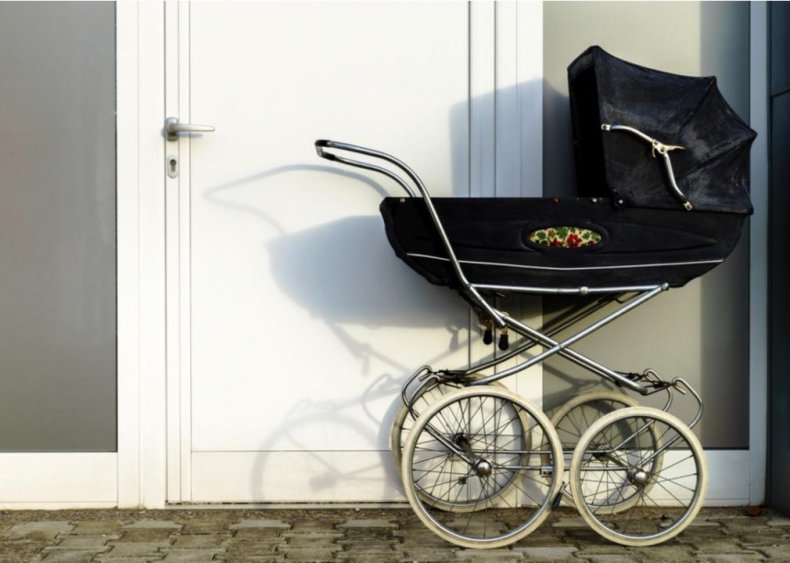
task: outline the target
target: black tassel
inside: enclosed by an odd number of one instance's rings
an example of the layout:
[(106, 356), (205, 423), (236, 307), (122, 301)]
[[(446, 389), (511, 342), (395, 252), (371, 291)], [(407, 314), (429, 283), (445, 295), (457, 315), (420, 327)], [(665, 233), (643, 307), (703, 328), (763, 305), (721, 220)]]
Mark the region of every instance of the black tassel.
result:
[(499, 349), (503, 351), (507, 350), (509, 347), (509, 338), (508, 334), (507, 329), (502, 329), (499, 339), (498, 344)]

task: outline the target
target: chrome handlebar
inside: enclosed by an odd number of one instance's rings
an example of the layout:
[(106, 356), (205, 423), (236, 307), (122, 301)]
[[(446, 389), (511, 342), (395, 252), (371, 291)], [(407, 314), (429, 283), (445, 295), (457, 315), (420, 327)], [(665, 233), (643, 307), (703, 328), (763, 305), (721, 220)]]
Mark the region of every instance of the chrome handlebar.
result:
[(345, 143), (328, 140), (316, 140), (315, 145), (317, 156), (330, 161), (336, 161), (351, 166), (370, 170), (385, 175), (400, 185), (410, 197), (415, 197), (414, 192), (400, 176), (385, 168), (371, 163), (354, 160), (328, 152), (324, 149), (331, 148), (352, 152), (384, 160), (403, 170), (420, 189), (421, 193), (428, 194), (424, 187), (415, 173), (404, 163), (398, 159), (388, 154), (363, 147)]
[(405, 173), (420, 193), (446, 252), (449, 260), (458, 279), (461, 289), (475, 305), (482, 309), (493, 321), (500, 328), (506, 325), (500, 313), (489, 304), (472, 285), (465, 276), (426, 187), (414, 171), (406, 164), (393, 156), (383, 152), (351, 144), (323, 139), (315, 141), (316, 151), (319, 157), (332, 161), (336, 161), (351, 166), (365, 169), (380, 173), (397, 182), (411, 197), (415, 195), (406, 183), (396, 174), (385, 168), (371, 163), (354, 160), (325, 151), (327, 148), (351, 152), (382, 160), (395, 166)]

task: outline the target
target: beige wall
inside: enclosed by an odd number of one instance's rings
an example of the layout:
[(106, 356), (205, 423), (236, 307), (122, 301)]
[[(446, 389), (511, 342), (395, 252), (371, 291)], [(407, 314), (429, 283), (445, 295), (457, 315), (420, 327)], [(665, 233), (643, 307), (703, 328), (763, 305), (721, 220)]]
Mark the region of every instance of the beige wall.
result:
[[(575, 185), (566, 71), (567, 65), (589, 45), (599, 45), (615, 56), (649, 67), (687, 75), (716, 75), (723, 95), (741, 117), (748, 120), (749, 64), (749, 6), (746, 2), (547, 2), (544, 6), (544, 191), (546, 195), (574, 195)], [(585, 340), (577, 347), (605, 364), (625, 372), (654, 368), (666, 378), (684, 377), (695, 385), (705, 400), (706, 414), (698, 430), (706, 447), (748, 447), (748, 239), (745, 235), (729, 260), (705, 276), (658, 298)], [(580, 391), (579, 376), (592, 383), (595, 379), (560, 359), (549, 364), (544, 372), (544, 402), (548, 409)], [(688, 420), (692, 414), (689, 402), (679, 398), (673, 412)], [(546, 310), (556, 309), (556, 301), (546, 300)]]

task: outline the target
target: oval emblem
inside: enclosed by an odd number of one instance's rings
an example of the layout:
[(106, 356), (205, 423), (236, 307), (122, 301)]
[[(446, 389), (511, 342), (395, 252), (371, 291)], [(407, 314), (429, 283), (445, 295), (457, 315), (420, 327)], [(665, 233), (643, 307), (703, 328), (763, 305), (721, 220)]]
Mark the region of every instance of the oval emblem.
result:
[(585, 228), (570, 226), (559, 226), (555, 227), (547, 227), (531, 232), (528, 237), (529, 241), (535, 244), (549, 247), (566, 248), (575, 248), (595, 246), (601, 242), (602, 238), (601, 234), (595, 231)]

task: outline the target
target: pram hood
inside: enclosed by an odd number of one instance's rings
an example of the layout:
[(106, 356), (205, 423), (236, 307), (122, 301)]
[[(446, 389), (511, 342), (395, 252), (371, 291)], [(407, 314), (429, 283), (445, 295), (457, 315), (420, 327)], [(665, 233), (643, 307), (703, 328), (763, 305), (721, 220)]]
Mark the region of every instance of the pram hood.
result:
[(615, 57), (594, 45), (576, 58), (568, 68), (578, 188), (582, 196), (612, 197), (620, 205), (631, 207), (677, 209), (681, 203), (672, 188), (669, 174), (654, 146), (651, 159), (651, 144), (637, 135), (622, 131), (602, 129), (602, 125), (618, 125), (633, 128), (667, 145), (681, 146), (684, 150), (670, 148), (671, 164), (677, 184), (695, 210), (747, 214), (753, 212), (749, 198), (748, 165), (749, 148), (756, 135), (735, 113), (718, 90), (715, 77), (688, 77), (660, 71), (633, 64)]

